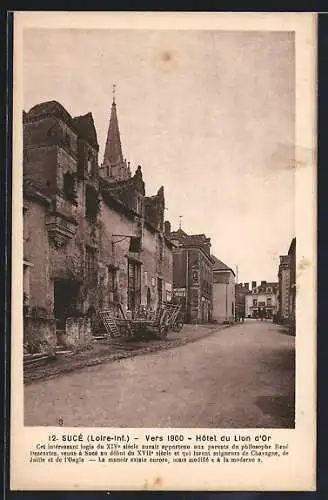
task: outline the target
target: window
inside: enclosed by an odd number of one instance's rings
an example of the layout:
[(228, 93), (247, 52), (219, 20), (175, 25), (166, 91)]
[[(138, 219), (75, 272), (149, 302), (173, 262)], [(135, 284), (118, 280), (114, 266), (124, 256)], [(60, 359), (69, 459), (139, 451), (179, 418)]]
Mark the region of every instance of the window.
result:
[(257, 305), (257, 299), (253, 299), (253, 306), (256, 307)]
[(157, 278), (157, 286), (158, 298), (158, 302), (161, 303), (163, 299), (163, 280), (161, 278)]
[(117, 276), (116, 269), (112, 266), (108, 266), (107, 269), (107, 277), (108, 289), (110, 303), (115, 301), (115, 296), (117, 289)]
[(163, 240), (159, 235), (159, 260), (162, 261), (163, 261), (164, 257), (164, 245)]
[(87, 168), (88, 174), (90, 177), (92, 174), (93, 158), (92, 154), (90, 151), (88, 154), (87, 164)]
[(89, 284), (95, 284), (97, 281), (97, 250), (90, 247), (86, 247), (86, 278)]
[(110, 175), (110, 168), (108, 165), (106, 168), (107, 173), (107, 177), (111, 176)]
[(66, 172), (63, 177), (63, 187), (64, 193), (68, 199), (74, 199), (77, 197), (76, 184), (74, 176), (69, 172)]
[(94, 221), (96, 219), (99, 212), (100, 204), (97, 191), (92, 186), (88, 185), (86, 187), (86, 217), (90, 220)]
[(272, 305), (272, 298), (267, 298), (267, 305), (270, 306)]
[(136, 199), (136, 212), (139, 214), (143, 213), (142, 212), (142, 198), (139, 196), (137, 196)]

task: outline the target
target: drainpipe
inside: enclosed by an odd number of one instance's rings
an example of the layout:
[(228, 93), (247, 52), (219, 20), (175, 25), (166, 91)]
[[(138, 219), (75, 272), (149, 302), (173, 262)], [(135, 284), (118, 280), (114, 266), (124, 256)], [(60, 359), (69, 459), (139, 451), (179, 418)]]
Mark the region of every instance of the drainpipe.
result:
[(228, 284), (226, 284), (226, 321), (228, 321), (228, 305), (227, 296)]

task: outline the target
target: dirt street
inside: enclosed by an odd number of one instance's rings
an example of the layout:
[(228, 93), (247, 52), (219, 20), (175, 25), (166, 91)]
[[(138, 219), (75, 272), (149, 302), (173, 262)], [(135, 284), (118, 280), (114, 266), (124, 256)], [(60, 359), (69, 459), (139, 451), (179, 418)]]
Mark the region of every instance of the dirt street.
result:
[(63, 375), (55, 379), (33, 383), (25, 388), (25, 425), (57, 425), (61, 418), (64, 426), (125, 427), (249, 428), (256, 427), (273, 428), (294, 427), (294, 339), (273, 323), (250, 321), (219, 331), (196, 342), (168, 350), (134, 357), (83, 369), (77, 372)]

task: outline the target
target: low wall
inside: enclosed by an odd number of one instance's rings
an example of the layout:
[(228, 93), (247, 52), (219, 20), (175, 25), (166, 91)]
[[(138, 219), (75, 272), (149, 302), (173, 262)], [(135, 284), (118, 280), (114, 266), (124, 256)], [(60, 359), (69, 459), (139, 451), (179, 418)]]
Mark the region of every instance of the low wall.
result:
[(90, 345), (92, 341), (91, 321), (89, 317), (71, 317), (66, 319), (66, 328), (65, 335), (67, 344), (77, 348), (85, 347)]
[(54, 318), (48, 317), (35, 317), (28, 315), (24, 317), (24, 346), (28, 353), (49, 352), (54, 350), (57, 342), (56, 335), (56, 323)]

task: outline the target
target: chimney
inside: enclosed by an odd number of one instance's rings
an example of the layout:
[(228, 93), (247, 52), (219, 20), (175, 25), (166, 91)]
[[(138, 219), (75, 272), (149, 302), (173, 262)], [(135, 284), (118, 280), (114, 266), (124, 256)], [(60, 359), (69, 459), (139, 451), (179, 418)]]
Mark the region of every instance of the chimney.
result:
[(257, 282), (256, 281), (252, 281), (252, 289), (256, 288), (257, 284)]
[(164, 226), (164, 234), (168, 236), (171, 232), (171, 225), (169, 221), (165, 221)]
[(244, 288), (247, 290), (249, 290), (249, 282), (245, 283), (244, 284)]
[(266, 281), (261, 281), (261, 286), (265, 286), (266, 285)]

